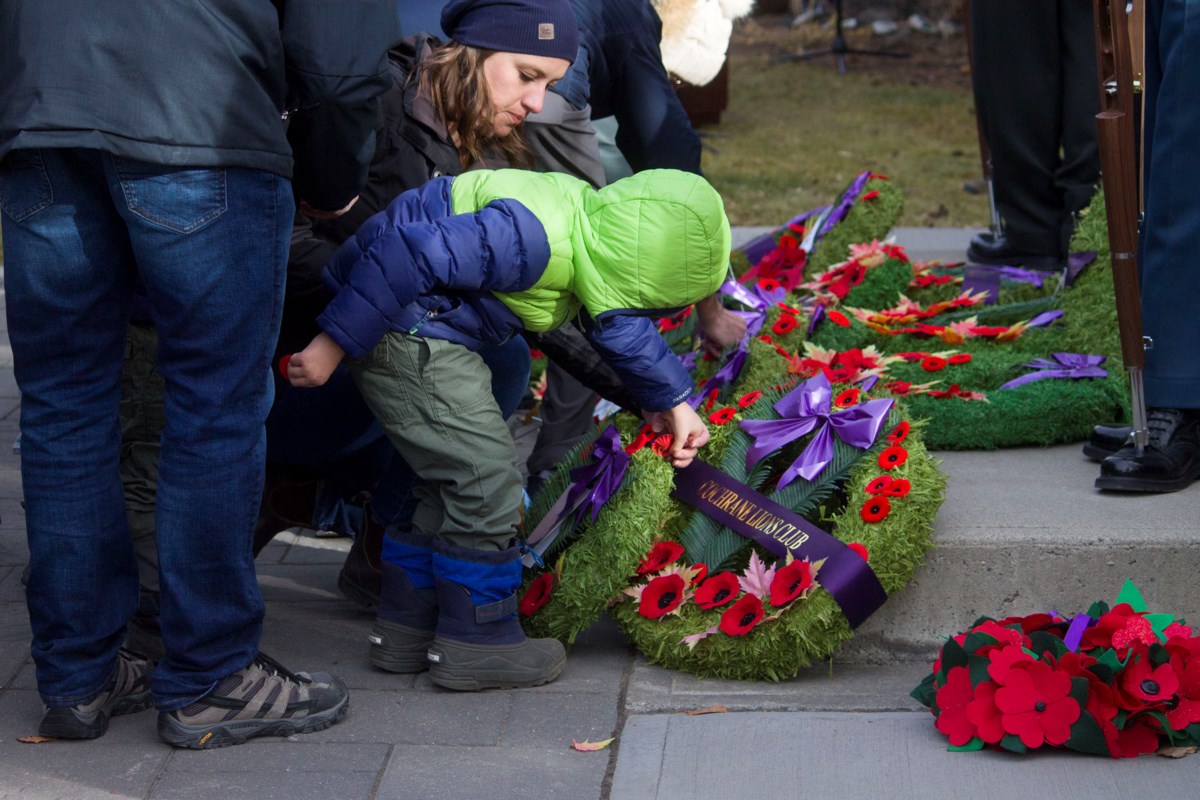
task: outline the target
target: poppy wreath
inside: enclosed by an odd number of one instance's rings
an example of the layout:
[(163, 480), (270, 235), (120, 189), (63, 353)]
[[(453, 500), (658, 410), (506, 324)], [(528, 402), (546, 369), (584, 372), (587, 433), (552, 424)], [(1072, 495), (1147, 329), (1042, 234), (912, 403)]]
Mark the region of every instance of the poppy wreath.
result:
[[(610, 611), (631, 640), (650, 662), (708, 677), (780, 680), (794, 676), (800, 668), (830, 655), (854, 633), (838, 603), (821, 585), (822, 561), (797, 560), (790, 553), (781, 558), (685, 504), (673, 500), (672, 513)], [(799, 476), (780, 490), (781, 475), (818, 434), (803, 437), (748, 469), (746, 454), (753, 441), (735, 422), (779, 419), (774, 405), (785, 392), (769, 389), (740, 394), (724, 408), (736, 409), (727, 425), (733, 432), (720, 459), (703, 452), (710, 464), (827, 531), (867, 561), (888, 595), (907, 584), (929, 546), (933, 520), (943, 499), (944, 479), (920, 441), (919, 426), (910, 425), (893, 407), (873, 444), (863, 450), (834, 438), (831, 461), (812, 481)], [(755, 398), (751, 406), (742, 407), (746, 397)], [(870, 396), (860, 392), (859, 401), (867, 402)]]
[(1022, 753), (1039, 748), (1059, 748), (1122, 759), (1152, 753), (1163, 747), (1200, 747), (1200, 640), (1185, 623), (1168, 614), (1150, 613), (1138, 588), (1128, 581), (1112, 607), (1101, 601), (1071, 619), (1047, 612), (996, 620), (985, 616), (945, 643), (931, 673), (911, 694), (934, 714), (936, 728), (948, 738), (951, 750), (970, 751), (986, 748)]
[[(1078, 225), (1072, 244), (1072, 267), (1062, 276), (1001, 267), (989, 292), (999, 295), (994, 304), (966, 280), (966, 266), (911, 263), (902, 250), (874, 242), (852, 246), (848, 260), (808, 279), (798, 290), (815, 296), (824, 313), (803, 346), (837, 354), (873, 348), (889, 361), (880, 378), (883, 388), (903, 401), (911, 417), (931, 421), (925, 430), (925, 445), (935, 449), (978, 449), (1084, 441), (1096, 421), (1123, 419), (1128, 412), (1128, 383), (1121, 362), (1102, 196), (1098, 195)], [(1093, 254), (1095, 258), (1080, 273), (1073, 272)]]
[[(543, 554), (543, 564), (528, 571), (521, 603), (526, 632), (571, 642), (607, 608), (649, 661), (704, 676), (782, 680), (814, 660), (830, 656), (853, 632), (837, 602), (821, 586), (821, 563), (777, 557), (671, 496), (676, 474), (654, 444), (662, 440), (623, 414), (615, 421), (631, 463), (623, 482), (593, 520), (585, 518), (576, 531)], [(851, 446), (834, 437), (831, 460), (814, 481), (799, 477), (777, 490), (781, 475), (818, 434), (815, 430), (749, 468), (746, 456), (752, 440), (740, 426), (742, 421), (778, 419), (774, 404), (800, 383), (770, 345), (752, 346), (745, 373), (753, 374), (757, 358), (773, 366), (767, 388), (746, 390), (746, 382), (711, 397), (702, 394), (698, 408), (712, 436), (701, 457), (729, 476), (770, 495), (771, 499), (820, 526), (864, 557), (889, 595), (908, 582), (930, 544), (933, 521), (943, 496), (944, 479), (920, 441), (920, 426), (909, 423), (895, 407), (885, 412), (875, 439), (865, 447)], [(528, 520), (540, 520), (570, 482), (564, 465), (535, 501)], [(828, 410), (841, 411), (872, 400), (862, 389), (840, 387)]]

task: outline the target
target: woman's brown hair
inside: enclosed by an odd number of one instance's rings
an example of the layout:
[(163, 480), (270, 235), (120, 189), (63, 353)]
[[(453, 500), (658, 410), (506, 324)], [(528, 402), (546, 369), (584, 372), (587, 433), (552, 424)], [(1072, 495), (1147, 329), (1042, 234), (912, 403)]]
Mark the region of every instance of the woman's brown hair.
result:
[(421, 89), (428, 94), (456, 144), (464, 170), (483, 161), (487, 157), (501, 156), (511, 166), (530, 167), (533, 159), (518, 128), (503, 138), (495, 136), (493, 119), (495, 113), (482, 67), (484, 59), (493, 52), (453, 42), (448, 42), (435, 48), (422, 60)]

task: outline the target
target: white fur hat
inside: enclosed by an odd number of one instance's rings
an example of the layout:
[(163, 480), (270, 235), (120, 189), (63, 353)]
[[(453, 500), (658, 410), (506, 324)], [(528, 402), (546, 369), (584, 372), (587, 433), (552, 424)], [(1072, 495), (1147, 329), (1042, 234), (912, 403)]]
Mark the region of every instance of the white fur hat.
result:
[(731, 34), (733, 20), (749, 14), (753, 6), (753, 0), (651, 0), (663, 21), (663, 37), (661, 45), (664, 64), (669, 71), (689, 84), (701, 86), (713, 80), (723, 65)]

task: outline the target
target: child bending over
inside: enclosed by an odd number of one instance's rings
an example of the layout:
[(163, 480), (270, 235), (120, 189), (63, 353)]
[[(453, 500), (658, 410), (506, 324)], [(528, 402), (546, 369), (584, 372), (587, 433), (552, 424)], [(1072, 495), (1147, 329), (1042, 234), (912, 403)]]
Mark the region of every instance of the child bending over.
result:
[(567, 175), (512, 170), (480, 171), (436, 179), (395, 199), (385, 210), (368, 219), (331, 259), (324, 276), (336, 295), (318, 320), (324, 332), (288, 361), (287, 378), (296, 386), (320, 386), (345, 357), (368, 406), (416, 473), (424, 479), (411, 531), (389, 530), (384, 543), (381, 605), (371, 637), (373, 664), (394, 672), (417, 672), (429, 667), (434, 684), (464, 690), (538, 685), (556, 678), (566, 658), (559, 641), (526, 639), (516, 617), (516, 591), (521, 585), (520, 552), (513, 543), (520, 517), (522, 483), (511, 436), (491, 394), (489, 372), (475, 351), (485, 341), (502, 342), (524, 329), (540, 334), (573, 321), (636, 397), (655, 428), (674, 435), (669, 456), (675, 467), (687, 466), (709, 438), (706, 427), (686, 401), (693, 389), (691, 378), (658, 333), (651, 318), (665, 316), (712, 294), (727, 276), (731, 234), (720, 197), (702, 177), (673, 170), (644, 171), (598, 190)]

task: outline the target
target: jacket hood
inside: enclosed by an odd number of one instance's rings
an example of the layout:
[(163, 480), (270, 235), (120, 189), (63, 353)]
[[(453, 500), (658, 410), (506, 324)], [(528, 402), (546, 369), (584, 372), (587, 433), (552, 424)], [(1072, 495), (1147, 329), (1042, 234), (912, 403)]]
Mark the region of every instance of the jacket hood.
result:
[(703, 177), (676, 170), (648, 170), (620, 180), (596, 192), (586, 192), (580, 231), (584, 252), (575, 254), (576, 291), (593, 317), (610, 310), (647, 309), (673, 309), (689, 305), (714, 293), (727, 278), (732, 233), (719, 195)]

